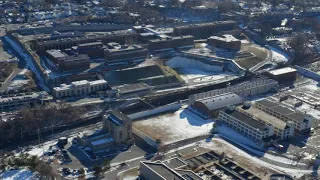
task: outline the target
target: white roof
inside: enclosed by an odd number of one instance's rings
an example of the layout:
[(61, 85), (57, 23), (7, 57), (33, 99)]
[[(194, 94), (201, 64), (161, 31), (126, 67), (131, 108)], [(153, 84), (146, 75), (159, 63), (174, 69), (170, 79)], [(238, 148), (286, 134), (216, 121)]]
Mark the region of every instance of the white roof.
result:
[(243, 103), (244, 99), (240, 96), (236, 94), (232, 93), (226, 93), (228, 94), (217, 95), (219, 96), (210, 97), (205, 99), (199, 100), (197, 101), (202, 103), (210, 110), (214, 110), (223, 108), (228, 106), (229, 105), (234, 105)]
[(75, 81), (70, 84), (77, 86), (80, 85), (84, 85), (89, 83), (90, 82), (86, 80), (83, 80), (79, 81)]
[(289, 67), (285, 67), (285, 68), (276, 69), (268, 72), (271, 74), (276, 75), (284, 74), (285, 73), (296, 72), (297, 70), (293, 68)]

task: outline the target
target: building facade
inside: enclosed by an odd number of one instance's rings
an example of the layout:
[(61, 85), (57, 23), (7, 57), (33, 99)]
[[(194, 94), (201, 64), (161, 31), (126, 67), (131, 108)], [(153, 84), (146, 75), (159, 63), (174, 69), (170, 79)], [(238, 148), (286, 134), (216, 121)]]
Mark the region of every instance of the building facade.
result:
[(129, 117), (118, 110), (114, 110), (107, 112), (107, 114), (103, 116), (103, 129), (107, 131), (114, 140), (116, 144), (131, 144), (133, 140), (132, 139), (132, 121)]
[(236, 28), (236, 22), (234, 21), (217, 21), (217, 22), (198, 24), (194, 24), (183, 26), (174, 27), (174, 28), (173, 32), (174, 36), (191, 35), (195, 37), (197, 39), (201, 38), (205, 38), (205, 39), (213, 35), (222, 31), (228, 31), (232, 30)]
[(46, 52), (46, 56), (57, 65), (60, 71), (74, 71), (85, 70), (89, 68), (90, 66), (90, 58), (86, 55), (82, 54), (70, 55), (70, 56), (56, 49), (51, 49), (53, 50), (47, 50)]
[(266, 125), (273, 126), (274, 128), (274, 133), (277, 137), (279, 140), (288, 139), (294, 136), (295, 123), (291, 121), (286, 122), (282, 120), (272, 116), (252, 106), (250, 102), (245, 102), (245, 104), (237, 107), (236, 108), (238, 111), (258, 121)]
[(228, 106), (229, 105), (238, 105), (243, 103), (243, 98), (236, 94), (232, 93), (226, 93), (228, 94), (224, 94), (212, 97), (199, 100), (196, 101), (188, 107), (191, 110), (195, 113), (202, 117), (206, 119), (213, 118), (217, 118), (220, 110)]
[(149, 51), (156, 51), (169, 49), (173, 49), (181, 47), (189, 47), (194, 45), (194, 37), (189, 35), (185, 36), (169, 37), (152, 40), (149, 41)]
[(108, 42), (107, 47), (104, 51), (104, 57), (107, 63), (108, 62), (115, 62), (119, 61), (132, 60), (143, 59), (147, 58), (148, 54), (148, 50), (139, 45), (121, 45), (118, 43), (109, 43)]
[(50, 102), (52, 100), (52, 96), (48, 95), (48, 93), (44, 91), (42, 92), (29, 92), (17, 94), (9, 95), (2, 95), (0, 99), (0, 107), (2, 111), (12, 110), (18, 108), (26, 106), (31, 106), (44, 103), (46, 102)]
[(259, 101), (255, 102), (254, 107), (271, 115), (286, 122), (294, 122), (295, 126), (295, 132), (299, 134), (310, 132), (310, 131), (312, 124), (313, 118), (311, 115), (300, 113), (302, 112), (296, 112), (286, 107), (282, 106), (278, 103), (270, 100), (264, 99)]
[(99, 80), (93, 81), (81, 80), (83, 81), (75, 81), (68, 85), (64, 84), (63, 84), (59, 87), (57, 87), (53, 88), (53, 95), (57, 98), (69, 97), (74, 96), (78, 96), (91, 93), (97, 91), (102, 90), (107, 88), (107, 81), (103, 80)]
[(207, 43), (212, 47), (223, 48), (231, 50), (235, 50), (237, 51), (241, 49), (241, 41), (235, 38), (231, 35), (223, 35), (223, 37), (213, 36), (207, 39)]
[(109, 42), (117, 42), (123, 44), (132, 44), (137, 42), (138, 40), (139, 35), (136, 33), (132, 31), (128, 30), (119, 30), (121, 31), (116, 31), (108, 32), (102, 35), (90, 35), (81, 37), (71, 38), (65, 38), (53, 40), (37, 40), (35, 43), (35, 48), (38, 53), (45, 53), (46, 50), (55, 49), (61, 49), (59, 50), (70, 48), (79, 44), (95, 42), (100, 41), (105, 44)]
[(220, 110), (219, 117), (219, 121), (221, 121), (230, 127), (250, 138), (257, 142), (264, 143), (269, 140), (266, 140), (274, 135), (274, 129), (272, 126), (266, 125), (242, 113), (238, 111), (235, 107), (236, 106), (228, 106), (228, 107), (222, 110)]

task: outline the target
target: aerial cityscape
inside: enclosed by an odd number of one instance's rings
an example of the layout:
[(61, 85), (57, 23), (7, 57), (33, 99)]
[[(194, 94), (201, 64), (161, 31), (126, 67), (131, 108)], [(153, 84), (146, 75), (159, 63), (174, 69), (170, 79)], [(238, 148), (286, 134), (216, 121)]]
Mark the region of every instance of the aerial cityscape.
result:
[(67, 179), (118, 180), (320, 180), (320, 0), (0, 0), (0, 180), (63, 180)]

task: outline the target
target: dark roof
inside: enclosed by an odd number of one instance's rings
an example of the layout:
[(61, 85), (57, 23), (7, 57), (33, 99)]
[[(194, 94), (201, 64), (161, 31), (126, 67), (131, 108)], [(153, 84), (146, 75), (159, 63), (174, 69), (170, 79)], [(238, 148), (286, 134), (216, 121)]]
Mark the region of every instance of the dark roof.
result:
[(295, 113), (292, 113), (288, 115), (287, 116), (292, 119), (296, 119), (294, 120), (302, 122), (305, 120), (305, 115), (301, 113), (293, 112)]
[(187, 180), (202, 180), (202, 178), (195, 174), (193, 171), (189, 170), (176, 169), (174, 170)]
[(271, 108), (273, 109), (273, 110), (281, 114), (287, 115), (292, 113), (295, 112), (285, 107), (279, 105)]
[(182, 166), (187, 165), (187, 164), (178, 158), (171, 158), (173, 159), (169, 159), (163, 162), (165, 164), (169, 167), (172, 168), (177, 168)]
[(265, 99), (255, 102), (258, 103), (262, 105), (266, 106), (270, 108), (276, 106), (277, 106), (279, 105), (275, 103), (266, 99)]
[(262, 123), (256, 120), (255, 120), (248, 116), (236, 110), (230, 111), (229, 109), (225, 108), (223, 111), (233, 117), (239, 120), (252, 127), (260, 130), (264, 130), (266, 126)]
[(143, 163), (148, 167), (154, 171), (162, 177), (167, 180), (174, 180), (172, 179), (179, 180), (184, 180), (181, 175), (176, 172), (162, 163), (148, 162), (141, 162)]

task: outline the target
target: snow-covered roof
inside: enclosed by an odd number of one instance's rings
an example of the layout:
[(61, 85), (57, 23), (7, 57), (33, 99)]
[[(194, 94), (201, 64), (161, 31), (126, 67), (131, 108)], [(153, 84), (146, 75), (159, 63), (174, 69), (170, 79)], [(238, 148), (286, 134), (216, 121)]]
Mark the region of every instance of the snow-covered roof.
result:
[(285, 68), (276, 69), (276, 70), (269, 71), (270, 74), (274, 75), (278, 75), (287, 73), (296, 72), (297, 70), (293, 68), (289, 67), (285, 67)]
[(215, 110), (223, 108), (229, 106), (227, 105), (232, 105), (241, 104), (244, 100), (242, 97), (236, 94), (232, 93), (228, 93), (226, 94), (219, 95), (217, 96), (211, 97), (198, 101), (196, 101), (201, 103), (204, 105), (210, 110)]

